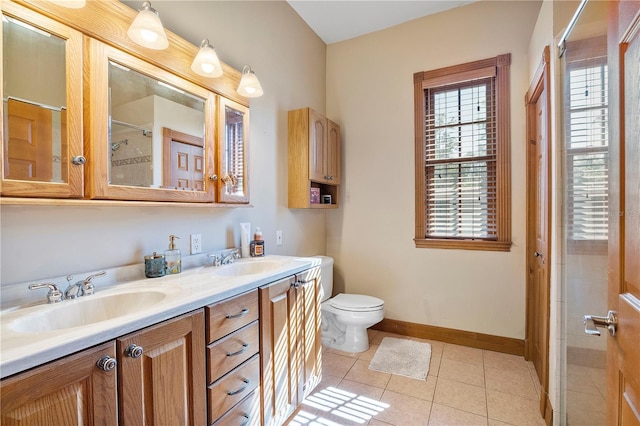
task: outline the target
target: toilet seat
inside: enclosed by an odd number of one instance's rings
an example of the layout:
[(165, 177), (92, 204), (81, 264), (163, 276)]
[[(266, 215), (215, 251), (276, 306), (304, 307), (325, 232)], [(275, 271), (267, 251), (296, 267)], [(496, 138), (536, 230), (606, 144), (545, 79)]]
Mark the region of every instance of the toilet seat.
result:
[(354, 312), (362, 312), (373, 311), (383, 309), (384, 301), (378, 298), (371, 296), (355, 294), (347, 294), (341, 293), (330, 299), (329, 302), (331, 306), (337, 309)]

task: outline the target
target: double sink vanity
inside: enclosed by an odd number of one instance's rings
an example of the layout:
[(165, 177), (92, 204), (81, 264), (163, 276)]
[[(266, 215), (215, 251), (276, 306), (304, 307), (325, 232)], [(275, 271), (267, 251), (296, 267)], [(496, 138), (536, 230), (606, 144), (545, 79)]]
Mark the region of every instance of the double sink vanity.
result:
[[(321, 378), (320, 304), (321, 296), (319, 259), (282, 256), (268, 256), (257, 259), (242, 259), (229, 265), (196, 267), (179, 274), (153, 279), (140, 278), (104, 286), (99, 278), (94, 279), (95, 294), (48, 304), (44, 288), (41, 301), (5, 308), (0, 314), (1, 424), (101, 424), (272, 425), (282, 425)], [(106, 275), (118, 275), (117, 269)]]

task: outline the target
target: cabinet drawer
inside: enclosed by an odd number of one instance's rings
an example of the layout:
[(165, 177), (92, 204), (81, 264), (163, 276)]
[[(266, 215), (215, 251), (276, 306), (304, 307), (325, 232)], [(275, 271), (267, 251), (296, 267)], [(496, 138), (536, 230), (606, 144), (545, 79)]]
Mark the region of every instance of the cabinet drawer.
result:
[(206, 310), (207, 320), (207, 342), (210, 343), (258, 319), (258, 294), (257, 289), (251, 291), (229, 299), (207, 306)]
[(260, 393), (258, 389), (255, 389), (252, 393), (230, 410), (223, 416), (214, 423), (214, 426), (254, 426), (259, 425), (261, 420), (260, 405)]
[(257, 353), (259, 349), (259, 321), (254, 322), (213, 343), (208, 346), (208, 373), (209, 383), (213, 382)]
[(211, 422), (217, 419), (240, 401), (258, 387), (260, 379), (260, 374), (259, 355), (255, 355), (251, 359), (214, 383), (208, 387), (208, 400), (209, 418)]

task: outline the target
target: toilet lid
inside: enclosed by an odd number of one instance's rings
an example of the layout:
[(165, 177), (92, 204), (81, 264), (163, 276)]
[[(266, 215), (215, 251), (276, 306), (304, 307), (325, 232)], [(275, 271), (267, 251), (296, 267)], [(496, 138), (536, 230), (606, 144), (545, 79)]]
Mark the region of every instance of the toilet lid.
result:
[(378, 298), (366, 295), (352, 294), (347, 294), (341, 293), (330, 299), (331, 306), (338, 309), (354, 311), (367, 311), (382, 307), (384, 305), (384, 301)]

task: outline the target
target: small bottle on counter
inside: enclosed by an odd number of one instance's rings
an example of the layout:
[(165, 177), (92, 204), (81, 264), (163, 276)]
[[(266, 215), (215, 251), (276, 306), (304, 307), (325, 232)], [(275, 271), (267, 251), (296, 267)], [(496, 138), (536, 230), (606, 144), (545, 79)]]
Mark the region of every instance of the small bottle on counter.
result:
[(181, 272), (181, 254), (180, 250), (175, 248), (175, 239), (180, 239), (174, 235), (170, 235), (170, 240), (169, 249), (165, 251), (165, 258), (166, 274), (177, 274)]
[(257, 227), (254, 236), (254, 240), (251, 241), (250, 246), (250, 255), (253, 257), (259, 257), (265, 255), (264, 248), (264, 241), (262, 238), (262, 233), (259, 227)]

